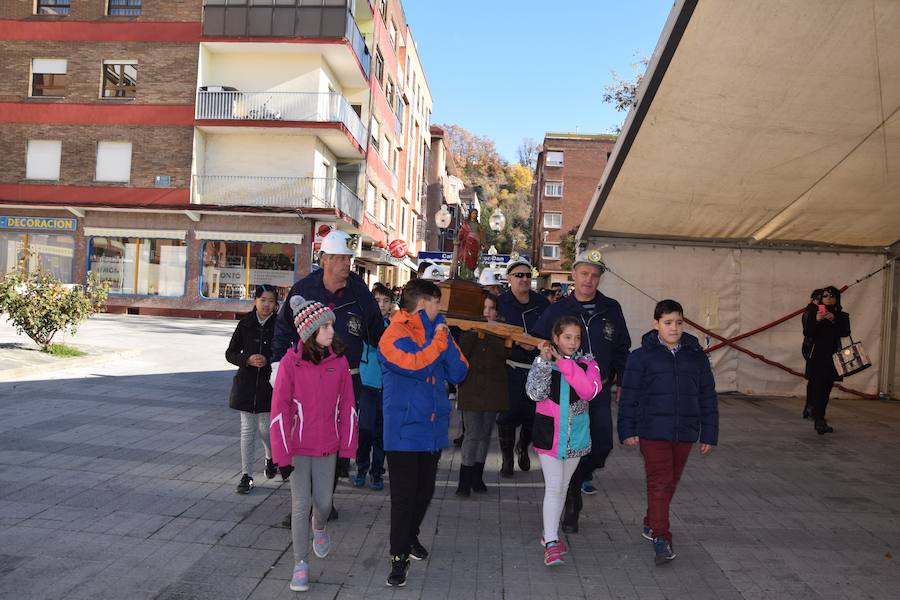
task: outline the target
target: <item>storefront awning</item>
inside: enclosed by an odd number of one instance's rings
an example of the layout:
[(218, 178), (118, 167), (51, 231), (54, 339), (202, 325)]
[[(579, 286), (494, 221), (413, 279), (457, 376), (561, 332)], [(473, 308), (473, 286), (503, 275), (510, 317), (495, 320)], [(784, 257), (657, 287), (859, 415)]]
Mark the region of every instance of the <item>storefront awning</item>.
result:
[(96, 227), (84, 227), (84, 235), (87, 237), (117, 237), (134, 238), (157, 239), (173, 239), (184, 240), (186, 236), (186, 230), (163, 230), (120, 228)]
[(220, 231), (198, 231), (194, 233), (196, 239), (201, 240), (232, 241), (293, 244), (298, 245), (302, 243), (304, 238), (303, 234), (275, 233), (228, 232)]
[(900, 2), (793, 0), (746, 0), (739, 2), (677, 0), (642, 83), (636, 107), (630, 112), (579, 233), (579, 238), (614, 237), (724, 241), (728, 243), (826, 245), (883, 248), (900, 241), (900, 71)]

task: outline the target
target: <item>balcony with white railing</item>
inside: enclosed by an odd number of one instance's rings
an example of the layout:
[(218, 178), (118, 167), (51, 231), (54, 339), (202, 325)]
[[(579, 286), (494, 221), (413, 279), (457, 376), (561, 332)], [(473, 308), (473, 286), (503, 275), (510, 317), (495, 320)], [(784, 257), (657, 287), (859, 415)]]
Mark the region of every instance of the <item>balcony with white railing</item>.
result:
[(344, 96), (336, 92), (323, 93), (303, 92), (255, 92), (233, 91), (201, 91), (197, 93), (195, 116), (196, 120), (257, 121), (278, 121), (330, 123), (339, 123), (345, 126), (361, 149), (365, 151), (368, 139), (365, 125), (347, 101)]
[(358, 223), (362, 222), (363, 202), (354, 192), (338, 179), (332, 178), (211, 175), (194, 175), (193, 180), (193, 198), (192, 203), (225, 206), (245, 206), (275, 208), (289, 208), (336, 209)]

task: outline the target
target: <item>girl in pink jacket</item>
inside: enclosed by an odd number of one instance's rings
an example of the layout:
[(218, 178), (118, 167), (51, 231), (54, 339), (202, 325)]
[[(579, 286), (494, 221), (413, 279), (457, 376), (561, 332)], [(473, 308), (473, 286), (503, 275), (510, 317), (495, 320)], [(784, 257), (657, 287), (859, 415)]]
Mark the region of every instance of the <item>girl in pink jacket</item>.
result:
[(337, 458), (354, 458), (357, 448), (357, 415), (348, 360), (343, 356), (340, 341), (334, 334), (334, 313), (321, 303), (295, 296), (289, 301), (301, 343), (289, 349), (282, 360), (276, 377), (272, 399), (270, 433), (273, 458), (284, 480), (290, 479), (292, 498), (292, 537), (295, 565), (290, 590), (307, 591), (309, 586), (309, 516), (312, 503), (313, 552), (320, 558), (327, 556), (331, 548), (331, 540), (326, 531), (327, 518), (331, 511), (334, 475)]
[(555, 322), (552, 329), (552, 344), (542, 343), (541, 355), (536, 358), (528, 375), (526, 390), (530, 398), (537, 403), (534, 421), (532, 443), (539, 457), (545, 482), (545, 490), (543, 506), (543, 527), (544, 563), (548, 566), (560, 565), (567, 550), (558, 536), (558, 528), (569, 482), (581, 457), (590, 453), (591, 443), (587, 403), (599, 393), (602, 386), (598, 365), (591, 357), (580, 355), (582, 325), (577, 318), (565, 316)]

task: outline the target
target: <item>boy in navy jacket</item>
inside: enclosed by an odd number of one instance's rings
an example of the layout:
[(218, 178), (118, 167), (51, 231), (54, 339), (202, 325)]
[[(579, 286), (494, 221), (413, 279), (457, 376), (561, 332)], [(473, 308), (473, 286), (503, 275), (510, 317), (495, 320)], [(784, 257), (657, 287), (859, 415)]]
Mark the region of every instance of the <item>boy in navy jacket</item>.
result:
[(620, 441), (627, 446), (639, 446), (644, 460), (647, 483), (647, 511), (644, 519), (642, 536), (654, 542), (655, 562), (659, 566), (675, 558), (669, 526), (669, 506), (693, 445), (699, 438), (701, 455), (707, 455), (718, 442), (718, 410), (714, 379), (708, 359), (694, 336), (683, 332), (683, 308), (675, 300), (662, 300), (655, 306), (652, 330), (643, 336), (641, 347), (630, 354), (625, 368), (619, 405), (618, 430)]

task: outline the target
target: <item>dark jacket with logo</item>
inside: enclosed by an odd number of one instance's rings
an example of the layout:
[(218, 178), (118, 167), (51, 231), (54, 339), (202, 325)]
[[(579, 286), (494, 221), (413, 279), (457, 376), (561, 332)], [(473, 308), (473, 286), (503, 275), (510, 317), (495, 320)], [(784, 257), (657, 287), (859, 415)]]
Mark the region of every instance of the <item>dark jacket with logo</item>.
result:
[[(227, 361), (239, 367), (238, 373), (234, 376), (228, 405), (234, 409), (253, 413), (270, 412), (272, 393), (270, 382), (271, 367), (269, 363), (272, 354), (271, 349), (276, 320), (275, 315), (271, 315), (264, 324), (260, 324), (255, 310), (240, 320), (233, 334), (225, 355)], [(266, 357), (267, 363), (265, 367), (259, 368), (247, 365), (247, 359), (253, 354), (260, 354)]]
[[(384, 330), (384, 322), (376, 300), (361, 277), (352, 271), (338, 302), (330, 307), (335, 314), (336, 320), (334, 326), (335, 332), (345, 347), (344, 353), (351, 369), (359, 369), (365, 343), (376, 348)], [(294, 284), (285, 300), (277, 318), (272, 352), (273, 362), (279, 361), (288, 349), (300, 339), (293, 321), (293, 315), (290, 306), (290, 298), (298, 294), (307, 300), (313, 300), (325, 303), (326, 293), (323, 281), (324, 271), (320, 269), (313, 272)]]
[(533, 335), (550, 340), (554, 323), (563, 316), (573, 316), (580, 320), (583, 326), (581, 348), (582, 353), (591, 355), (598, 365), (603, 379), (603, 388), (599, 398), (609, 400), (610, 388), (609, 383), (616, 377), (621, 378), (630, 351), (631, 341), (621, 307), (619, 303), (597, 291), (595, 299), (595, 311), (589, 315), (578, 301), (573, 294), (551, 305), (543, 314), (533, 329)]
[(635, 436), (648, 440), (683, 442), (699, 442), (714, 445), (718, 442), (718, 407), (714, 380), (709, 362), (696, 337), (686, 333), (682, 336), (680, 349), (674, 353), (660, 341), (656, 329), (643, 335), (641, 347), (630, 354), (621, 384), (622, 392), (619, 403), (618, 432), (620, 441)]
[[(520, 303), (515, 297), (511, 291), (506, 291), (498, 298), (498, 313), (502, 320), (511, 325), (522, 327), (526, 333), (534, 335), (533, 328), (550, 304), (547, 299), (533, 291), (529, 291), (529, 299), (527, 304)], [(530, 365), (537, 354), (537, 350), (529, 352), (514, 344), (510, 354), (510, 360), (523, 364)]]

